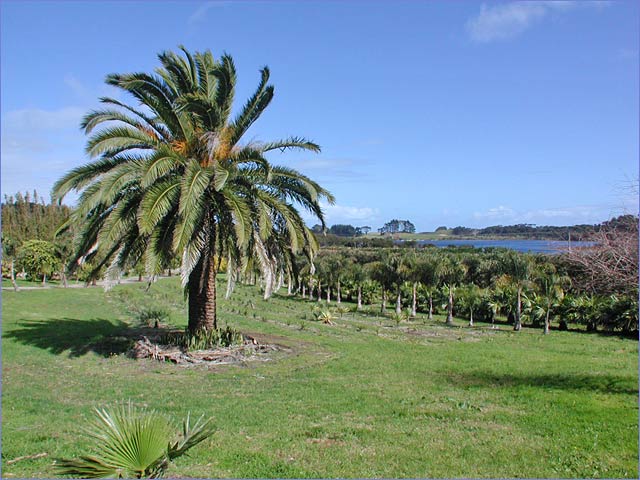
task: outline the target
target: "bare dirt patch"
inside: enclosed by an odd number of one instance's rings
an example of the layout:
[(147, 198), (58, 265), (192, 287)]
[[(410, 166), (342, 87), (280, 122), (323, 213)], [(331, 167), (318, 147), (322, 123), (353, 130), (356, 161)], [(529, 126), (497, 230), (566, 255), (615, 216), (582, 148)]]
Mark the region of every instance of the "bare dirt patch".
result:
[(167, 333), (176, 333), (182, 331), (164, 326), (156, 327), (144, 327), (131, 329), (118, 338), (127, 338), (132, 345), (126, 353), (130, 358), (143, 359), (149, 358), (182, 366), (191, 366), (202, 365), (206, 366), (229, 365), (244, 365), (250, 362), (262, 362), (272, 360), (277, 353), (291, 354), (295, 353), (295, 349), (285, 343), (279, 338), (269, 335), (249, 333), (244, 333), (242, 343), (225, 347), (197, 350), (191, 350), (171, 345), (164, 345), (161, 340)]

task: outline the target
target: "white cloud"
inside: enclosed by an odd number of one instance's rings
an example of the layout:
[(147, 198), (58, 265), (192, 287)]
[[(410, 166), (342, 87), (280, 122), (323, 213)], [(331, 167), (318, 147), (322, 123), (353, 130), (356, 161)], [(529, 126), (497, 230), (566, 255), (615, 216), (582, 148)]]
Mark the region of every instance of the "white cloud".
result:
[(637, 60), (639, 55), (638, 49), (630, 48), (623, 48), (618, 50), (617, 54), (617, 58), (621, 60)]
[(313, 159), (295, 160), (289, 163), (296, 165), (296, 168), (303, 168), (309, 170), (322, 170), (340, 168), (350, 165), (352, 162), (348, 160), (339, 159), (319, 158), (311, 158)]
[(553, 13), (563, 13), (579, 7), (594, 7), (599, 9), (609, 5), (609, 2), (547, 1), (523, 1), (489, 6), (482, 4), (478, 15), (467, 22), (467, 31), (472, 40), (482, 43), (503, 40), (517, 36)]
[(611, 217), (625, 213), (624, 208), (620, 208), (606, 204), (597, 205), (578, 205), (562, 207), (537, 209), (520, 211), (504, 206), (494, 207), (482, 212), (473, 213), (474, 224), (483, 226), (500, 224), (504, 225), (508, 224), (529, 223), (540, 225), (553, 225), (557, 224), (564, 225), (583, 223), (598, 223)]
[(75, 76), (71, 74), (67, 74), (63, 79), (64, 83), (73, 91), (76, 96), (82, 99), (86, 99), (90, 96), (90, 92), (83, 83), (78, 80)]
[[(326, 223), (329, 226), (336, 224), (352, 224), (355, 226), (361, 226), (368, 223), (374, 223), (378, 220), (379, 210), (376, 208), (339, 205), (330, 205), (321, 201), (321, 206), (324, 213)], [(306, 223), (310, 225), (318, 223), (317, 218), (305, 211), (303, 217)]]
[(274, 161), (279, 164), (292, 167), (320, 182), (324, 184), (330, 184), (344, 182), (364, 181), (369, 177), (369, 173), (363, 169), (371, 163), (367, 160), (360, 160), (344, 158), (328, 158), (317, 157), (282, 161), (275, 158)]
[(87, 110), (77, 107), (67, 107), (56, 110), (28, 109), (14, 110), (6, 113), (3, 119), (3, 131), (8, 130), (57, 130), (69, 128), (73, 128), (78, 129), (82, 118)]
[(11, 194), (35, 188), (42, 196), (47, 197), (52, 185), (60, 176), (73, 167), (86, 162), (84, 155), (84, 136), (80, 130), (79, 126), (86, 109), (78, 107), (66, 107), (55, 110), (48, 110), (32, 108), (9, 111), (4, 114), (2, 119), (1, 172), (1, 188), (3, 193)]
[(514, 210), (508, 207), (500, 205), (501, 206), (491, 208), (484, 212), (474, 212), (473, 217), (476, 219), (489, 219), (493, 220), (500, 219), (506, 219), (513, 218), (515, 214)]
[(543, 224), (547, 222), (553, 223), (560, 220), (563, 224), (576, 223), (597, 223), (609, 218), (615, 214), (615, 209), (608, 205), (583, 205), (581, 206), (562, 207), (556, 208), (531, 210), (523, 213), (519, 216), (524, 222), (529, 223)]
[(230, 1), (211, 1), (202, 4), (189, 16), (187, 22), (190, 26), (201, 22), (205, 20), (207, 16), (208, 11), (212, 9), (212, 8), (224, 6), (234, 3)]
[(334, 219), (353, 220), (366, 220), (371, 219), (378, 214), (378, 210), (370, 207), (359, 207), (339, 205), (332, 205), (324, 204), (322, 207), (327, 219), (334, 220)]

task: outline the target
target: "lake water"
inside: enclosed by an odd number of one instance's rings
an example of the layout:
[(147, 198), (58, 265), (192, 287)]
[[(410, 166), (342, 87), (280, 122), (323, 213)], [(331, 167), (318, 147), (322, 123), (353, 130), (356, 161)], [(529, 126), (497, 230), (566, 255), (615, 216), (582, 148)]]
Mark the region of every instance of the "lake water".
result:
[[(476, 248), (487, 248), (491, 247), (511, 249), (516, 251), (534, 253), (557, 254), (568, 248), (570, 242), (564, 241), (532, 240), (420, 240), (416, 242), (420, 245), (431, 244), (438, 247), (457, 246), (470, 246)], [(594, 244), (594, 242), (571, 241), (571, 247), (590, 246)]]

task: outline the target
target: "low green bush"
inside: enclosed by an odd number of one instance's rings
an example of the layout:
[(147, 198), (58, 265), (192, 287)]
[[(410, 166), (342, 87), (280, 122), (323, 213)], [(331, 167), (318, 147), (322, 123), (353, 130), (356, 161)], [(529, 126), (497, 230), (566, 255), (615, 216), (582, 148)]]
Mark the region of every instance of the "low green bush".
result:
[(146, 324), (148, 326), (155, 326), (157, 327), (159, 323), (168, 319), (169, 317), (169, 313), (166, 309), (158, 308), (143, 308), (138, 312), (137, 317), (138, 321), (142, 324)]
[(160, 342), (163, 345), (176, 346), (186, 350), (202, 350), (243, 344), (244, 338), (241, 333), (227, 325), (224, 329), (214, 329), (207, 331), (203, 330), (192, 333), (187, 329), (183, 332), (171, 332), (166, 334), (161, 337)]

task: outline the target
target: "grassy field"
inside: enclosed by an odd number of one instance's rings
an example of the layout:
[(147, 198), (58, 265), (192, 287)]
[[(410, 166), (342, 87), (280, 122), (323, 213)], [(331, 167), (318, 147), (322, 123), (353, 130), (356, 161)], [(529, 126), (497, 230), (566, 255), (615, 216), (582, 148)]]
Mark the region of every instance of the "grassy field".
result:
[[(132, 360), (117, 352), (120, 344), (106, 340), (135, 322), (135, 309), (151, 307), (168, 309), (171, 323), (185, 326), (185, 306), (177, 278), (161, 280), (145, 293), (143, 284), (120, 285), (105, 294), (100, 288), (2, 291), (2, 477), (54, 477), (53, 459), (88, 453), (78, 427), (92, 415), (92, 408), (128, 399), (180, 419), (189, 411), (214, 417), (217, 433), (171, 467), (170, 476), (221, 477), (638, 477), (638, 341), (610, 336), (554, 331), (549, 337), (529, 328), (514, 334), (506, 324), (493, 331), (482, 324), (470, 330), (461, 319), (456, 328), (444, 327), (442, 318), (396, 323), (371, 311), (367, 314), (344, 314), (333, 327), (312, 321), (315, 303), (278, 295), (265, 303), (255, 288), (239, 285), (231, 300), (220, 302), (221, 319), (245, 332), (258, 332), (289, 348), (265, 362), (251, 362), (244, 366), (180, 367), (148, 360)], [(48, 456), (7, 462), (43, 452)]]

